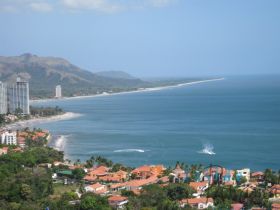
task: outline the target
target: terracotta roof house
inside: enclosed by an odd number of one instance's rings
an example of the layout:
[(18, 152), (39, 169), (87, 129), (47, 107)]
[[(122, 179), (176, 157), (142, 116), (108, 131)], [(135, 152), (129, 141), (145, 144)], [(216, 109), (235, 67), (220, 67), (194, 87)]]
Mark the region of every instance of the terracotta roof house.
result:
[(277, 185), (273, 185), (270, 189), (270, 194), (271, 192), (274, 196), (275, 197), (280, 198), (280, 184), (275, 184)]
[(174, 176), (174, 180), (172, 181), (176, 182), (179, 181), (177, 182), (181, 182), (185, 180), (187, 176), (185, 172), (180, 166), (178, 163), (175, 168), (170, 175), (173, 175)]
[(280, 210), (280, 203), (273, 203), (272, 206), (272, 210)]
[(116, 195), (114, 196), (110, 196), (108, 199), (109, 205), (113, 207), (113, 208), (122, 209), (124, 208), (125, 204), (129, 203), (128, 202), (128, 198), (123, 196)]
[(108, 193), (108, 190), (106, 185), (103, 185), (99, 183), (94, 183), (96, 184), (89, 185), (85, 187), (85, 191), (88, 192), (92, 192), (100, 195), (104, 195)]
[(244, 205), (241, 203), (233, 203), (235, 204), (231, 204), (231, 210), (243, 210), (244, 209)]
[(7, 154), (8, 152), (8, 147), (2, 147), (4, 148), (0, 148), (0, 155)]
[(151, 165), (153, 166), (143, 165), (145, 166), (141, 166), (137, 168), (132, 171), (131, 170), (131, 174), (136, 176), (137, 179), (145, 179), (149, 178), (149, 177), (154, 175), (157, 176), (162, 174), (162, 173), (165, 169), (163, 165), (157, 165), (155, 166)]
[(93, 182), (100, 178), (100, 177), (105, 176), (108, 174), (109, 168), (108, 168), (104, 166), (99, 166), (99, 167), (92, 169), (89, 170), (89, 171), (84, 178), (84, 180), (89, 182)]
[(206, 181), (202, 182), (191, 182), (189, 183), (190, 187), (192, 187), (197, 193), (201, 194), (209, 187), (209, 183)]
[(256, 172), (254, 172), (251, 174), (251, 178), (256, 181), (260, 181), (259, 182), (264, 180), (264, 173), (260, 171)]
[(98, 179), (102, 181), (109, 182), (116, 182), (114, 183), (121, 182), (125, 182), (123, 181), (127, 179), (127, 172), (123, 171), (119, 170), (121, 171), (118, 171), (114, 173), (110, 173), (104, 176), (99, 177)]
[(180, 201), (180, 206), (183, 207), (187, 206), (188, 205), (194, 208), (201, 209), (205, 209), (209, 207), (214, 207), (214, 202), (212, 198), (200, 197), (201, 198), (196, 198), (184, 199)]

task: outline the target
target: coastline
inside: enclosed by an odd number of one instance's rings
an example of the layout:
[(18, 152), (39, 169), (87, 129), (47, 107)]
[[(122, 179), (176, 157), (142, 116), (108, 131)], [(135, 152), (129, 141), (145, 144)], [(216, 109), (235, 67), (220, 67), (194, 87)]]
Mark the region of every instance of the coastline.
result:
[(82, 116), (81, 114), (70, 112), (66, 112), (66, 113), (59, 115), (48, 117), (42, 117), (25, 120), (20, 121), (9, 124), (2, 127), (0, 128), (10, 130), (14, 129), (18, 129), (27, 127), (31, 127), (31, 126), (45, 123), (50, 122), (66, 120), (73, 119)]
[(42, 99), (30, 100), (31, 103), (49, 102), (53, 101), (68, 100), (72, 100), (90, 98), (99, 97), (110, 96), (126, 94), (138, 93), (145, 92), (160, 91), (162, 90), (176, 88), (186, 86), (203, 83), (210, 82), (225, 80), (224, 76), (220, 78), (210, 79), (204, 80), (200, 80), (191, 82), (181, 83), (175, 85), (161, 86), (149, 88), (140, 88), (136, 90), (119, 92), (115, 93), (106, 93), (91, 95), (82, 96), (64, 97), (60, 99), (50, 98), (52, 99)]

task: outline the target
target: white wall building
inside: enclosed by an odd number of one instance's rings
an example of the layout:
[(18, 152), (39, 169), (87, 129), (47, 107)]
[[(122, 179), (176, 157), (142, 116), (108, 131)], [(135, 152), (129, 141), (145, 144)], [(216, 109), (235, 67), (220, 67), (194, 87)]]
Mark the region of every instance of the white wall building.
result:
[(0, 80), (0, 114), (6, 114), (8, 110), (7, 105), (7, 87), (5, 83), (2, 83)]
[(24, 81), (21, 81), (20, 78), (17, 78), (17, 82), (14, 84), (9, 84), (8, 87), (8, 111), (13, 114), (17, 113), (18, 112), (24, 114), (30, 114), (29, 105), (29, 83)]
[(57, 85), (56, 88), (56, 93), (55, 97), (57, 98), (61, 98), (62, 96), (62, 90), (61, 85)]
[(237, 171), (237, 175), (244, 177), (248, 180), (246, 181), (250, 181), (250, 169), (248, 168), (244, 168), (246, 169), (237, 170), (236, 173)]
[(17, 133), (15, 132), (9, 132), (7, 131), (1, 134), (1, 142), (2, 144), (13, 145), (17, 145)]

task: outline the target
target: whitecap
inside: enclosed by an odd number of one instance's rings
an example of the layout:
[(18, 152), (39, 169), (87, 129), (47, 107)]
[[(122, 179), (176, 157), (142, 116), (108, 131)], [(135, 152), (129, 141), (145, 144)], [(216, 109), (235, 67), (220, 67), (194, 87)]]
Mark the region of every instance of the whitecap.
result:
[(146, 150), (138, 149), (123, 149), (119, 150), (115, 150), (113, 151), (119, 153), (122, 152), (135, 152), (144, 153), (145, 151)]
[(204, 144), (203, 147), (203, 149), (199, 151), (198, 152), (198, 153), (210, 155), (215, 155), (216, 153), (214, 151), (214, 146), (210, 144)]

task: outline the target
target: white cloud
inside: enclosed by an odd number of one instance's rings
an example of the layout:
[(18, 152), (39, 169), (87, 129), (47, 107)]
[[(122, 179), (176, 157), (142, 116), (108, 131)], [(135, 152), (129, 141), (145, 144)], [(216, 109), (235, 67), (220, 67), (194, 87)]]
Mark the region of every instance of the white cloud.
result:
[(118, 12), (126, 10), (133, 10), (149, 8), (154, 7), (158, 8), (161, 7), (165, 7), (169, 5), (178, 0), (0, 0), (0, 12), (13, 12), (28, 11), (45, 12), (49, 12), (54, 10), (58, 11), (61, 10), (78, 11), (82, 11), (86, 10), (91, 11), (97, 11), (101, 12), (110, 13)]
[(53, 7), (49, 4), (45, 2), (33, 2), (29, 4), (30, 8), (35, 11), (40, 12), (49, 12), (53, 10)]
[(0, 0), (0, 12), (14, 12), (31, 11), (29, 10), (40, 12), (49, 12), (53, 10), (53, 7), (50, 1), (48, 0)]
[(122, 10), (122, 8), (123, 8), (121, 4), (117, 3), (110, 2), (106, 0), (62, 0), (62, 4), (67, 8), (73, 10), (93, 10), (107, 12), (114, 12)]

